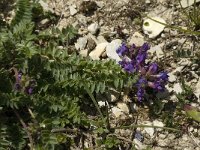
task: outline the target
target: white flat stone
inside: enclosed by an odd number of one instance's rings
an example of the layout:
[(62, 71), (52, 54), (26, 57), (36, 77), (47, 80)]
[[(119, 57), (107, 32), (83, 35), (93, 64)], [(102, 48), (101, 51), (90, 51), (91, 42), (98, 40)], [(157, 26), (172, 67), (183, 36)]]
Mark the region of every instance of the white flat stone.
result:
[(176, 83), (175, 85), (174, 83), (173, 91), (177, 94), (183, 93), (182, 92), (183, 90), (180, 83)]
[[(163, 127), (164, 127), (164, 126), (163, 122), (156, 120), (154, 120), (153, 123), (154, 126)], [(161, 128), (156, 128), (156, 130), (161, 131), (163, 129)]]
[(75, 7), (76, 6), (69, 6), (70, 15), (72, 16), (76, 14), (78, 12)]
[(86, 46), (87, 42), (87, 38), (86, 37), (83, 37), (79, 38), (75, 44), (75, 48), (78, 50), (83, 50)]
[(111, 59), (113, 59), (117, 61), (121, 61), (121, 59), (118, 55), (116, 51), (121, 45), (122, 41), (119, 39), (115, 39), (117, 40), (114, 40), (106, 46), (106, 52), (107, 56)]
[(117, 107), (113, 107), (112, 109), (111, 107), (111, 112), (113, 113), (116, 118), (121, 117), (119, 116), (125, 115), (122, 111), (122, 110)]
[(88, 26), (88, 31), (92, 34), (96, 34), (96, 33), (99, 28), (99, 26), (96, 22), (91, 24)]
[(123, 112), (127, 114), (129, 113), (129, 109), (127, 105), (128, 104), (122, 103), (121, 102), (117, 104), (117, 107)]
[[(194, 4), (195, 2), (195, 0), (181, 0), (181, 2), (180, 2), (182, 7), (185, 8), (190, 6)], [(200, 0), (196, 0), (196, 4), (198, 2), (200, 2)]]
[(144, 33), (148, 35), (150, 39), (151, 38), (155, 38), (159, 35), (160, 35), (163, 30), (164, 30), (165, 26), (166, 25), (163, 25), (157, 22), (165, 23), (166, 24), (165, 20), (159, 17), (153, 17), (151, 18), (155, 20), (159, 22), (152, 21), (154, 20), (148, 19), (144, 20), (143, 25), (143, 29)]
[(144, 44), (144, 36), (139, 33), (140, 32), (135, 32), (130, 39), (129, 44), (130, 45), (135, 44), (136, 46), (140, 46)]
[[(148, 127), (144, 127), (144, 130), (147, 131), (145, 132), (151, 136), (149, 137), (153, 137), (155, 130), (154, 128)], [(153, 126), (153, 123), (149, 121), (146, 121), (145, 120), (144, 125)]]
[(51, 11), (49, 12), (54, 12), (53, 9), (51, 9), (47, 3), (42, 0), (38, 0), (40, 1), (38, 2), (42, 7), (45, 12)]
[(100, 60), (100, 57), (105, 50), (107, 45), (108, 45), (108, 42), (104, 42), (106, 43), (101, 43), (97, 45), (95, 49), (91, 52), (90, 52), (89, 56), (94, 60)]
[(173, 73), (168, 73), (169, 77), (168, 80), (169, 78), (169, 82), (174, 82), (178, 79), (177, 78)]

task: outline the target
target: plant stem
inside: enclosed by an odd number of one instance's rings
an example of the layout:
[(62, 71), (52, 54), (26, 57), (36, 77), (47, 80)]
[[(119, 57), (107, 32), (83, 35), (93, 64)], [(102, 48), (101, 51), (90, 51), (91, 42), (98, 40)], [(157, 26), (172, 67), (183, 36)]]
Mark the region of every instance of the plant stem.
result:
[(17, 111), (18, 110), (13, 109), (14, 112), (17, 117), (22, 125), (24, 129), (27, 134), (30, 144), (30, 149), (33, 150), (34, 146), (34, 144), (32, 143), (34, 143), (33, 140), (33, 139), (30, 132), (28, 131), (28, 127), (27, 126)]
[(107, 130), (108, 128), (107, 127), (107, 123), (104, 118), (104, 117), (98, 105), (98, 104), (95, 99), (93, 95), (90, 91), (88, 87), (85, 86), (85, 88), (88, 94), (92, 100), (94, 104), (102, 119), (105, 124)]
[(174, 128), (166, 127), (155, 126), (147, 125), (132, 125), (128, 126), (124, 126), (118, 127), (114, 127), (114, 129), (128, 129), (132, 128), (130, 129), (139, 127), (146, 128), (159, 128), (167, 130), (172, 130), (173, 131), (180, 132), (182, 131)]

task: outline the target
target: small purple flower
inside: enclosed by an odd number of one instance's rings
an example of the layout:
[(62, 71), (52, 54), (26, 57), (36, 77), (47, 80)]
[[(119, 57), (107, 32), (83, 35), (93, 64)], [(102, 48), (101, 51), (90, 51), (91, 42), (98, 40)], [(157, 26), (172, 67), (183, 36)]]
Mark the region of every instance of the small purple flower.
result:
[(18, 80), (21, 80), (22, 78), (22, 74), (23, 76), (22, 72), (19, 72), (18, 75)]
[(169, 77), (167, 73), (168, 72), (161, 72), (158, 76), (158, 78), (166, 82), (167, 80), (168, 82), (168, 77)]
[(141, 53), (143, 54), (138, 54), (136, 57), (136, 61), (138, 65), (142, 65), (145, 61), (147, 57), (146, 53)]
[(138, 100), (141, 102), (144, 96), (145, 92), (144, 88), (140, 88), (142, 87), (138, 88), (137, 95)]
[(147, 75), (151, 75), (155, 74), (158, 70), (158, 65), (156, 63), (152, 63), (151, 65), (150, 63), (148, 70)]
[(147, 51), (148, 49), (149, 51), (150, 47), (148, 43), (145, 43), (140, 47), (139, 52), (142, 53), (146, 53)]
[(124, 59), (118, 63), (122, 66), (123, 69), (129, 73), (131, 73), (135, 71), (135, 66), (133, 61), (128, 61), (127, 59)]
[(155, 81), (153, 82), (148, 82), (148, 86), (152, 88), (157, 91), (164, 91), (165, 86), (164, 88), (164, 84), (161, 83), (163, 82)]
[(141, 77), (138, 81), (136, 85), (138, 87), (145, 87), (147, 83), (147, 80), (145, 78)]
[(15, 83), (15, 90), (19, 90), (18, 91), (21, 89), (21, 85), (19, 83)]
[(129, 49), (128, 48), (125, 43), (121, 43), (123, 44), (116, 50), (118, 51), (116, 51), (119, 56), (122, 56), (127, 53)]
[(31, 87), (26, 87), (25, 89), (25, 93), (28, 93), (26, 94), (31, 95), (33, 92), (33, 88)]

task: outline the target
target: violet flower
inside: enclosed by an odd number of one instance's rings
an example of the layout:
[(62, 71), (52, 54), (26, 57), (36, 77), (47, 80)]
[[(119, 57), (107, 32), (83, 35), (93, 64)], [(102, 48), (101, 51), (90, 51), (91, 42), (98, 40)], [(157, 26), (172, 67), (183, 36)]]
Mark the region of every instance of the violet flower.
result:
[(125, 43), (121, 43), (123, 44), (117, 49), (117, 54), (120, 56), (122, 56), (127, 53), (129, 49), (128, 48)]
[(144, 43), (141, 47), (137, 47), (133, 44), (130, 48), (123, 43), (117, 50), (118, 55), (121, 57), (122, 57), (122, 61), (119, 62), (119, 63), (124, 70), (129, 73), (133, 73), (135, 72), (139, 74), (141, 76), (136, 84), (137, 90), (136, 96), (137, 95), (139, 101), (142, 101), (146, 92), (147, 87), (149, 87), (156, 91), (157, 92), (164, 91), (165, 87), (166, 82), (167, 84), (168, 78), (167, 72), (159, 72), (159, 68), (157, 64), (158, 63), (152, 63), (148, 64), (145, 62), (147, 58), (147, 52), (150, 48), (151, 47), (147, 44), (149, 43)]

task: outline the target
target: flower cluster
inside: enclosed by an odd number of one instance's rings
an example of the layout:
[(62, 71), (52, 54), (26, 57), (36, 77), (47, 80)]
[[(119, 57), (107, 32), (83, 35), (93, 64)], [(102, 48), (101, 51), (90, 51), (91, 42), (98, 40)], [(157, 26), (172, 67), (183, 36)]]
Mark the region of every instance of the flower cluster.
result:
[(30, 95), (33, 93), (33, 90), (35, 86), (35, 82), (34, 80), (30, 80), (30, 81), (23, 75), (22, 71), (16, 71), (15, 74), (16, 81), (15, 84), (15, 90), (18, 91), (22, 91), (27, 94)]
[(164, 91), (165, 87), (166, 82), (167, 84), (168, 78), (167, 72), (161, 71), (163, 72), (159, 72), (157, 63), (148, 63), (148, 65), (145, 61), (147, 57), (147, 52), (150, 48), (150, 46), (146, 43), (139, 47), (133, 44), (133, 45), (129, 47), (124, 43), (117, 49), (117, 50), (118, 55), (123, 59), (119, 63), (124, 70), (129, 73), (135, 73), (135, 72), (139, 74), (139, 79), (136, 85), (137, 89), (137, 96), (139, 101), (143, 101), (142, 100), (146, 92), (147, 87), (149, 87), (156, 91), (156, 92), (160, 91)]

